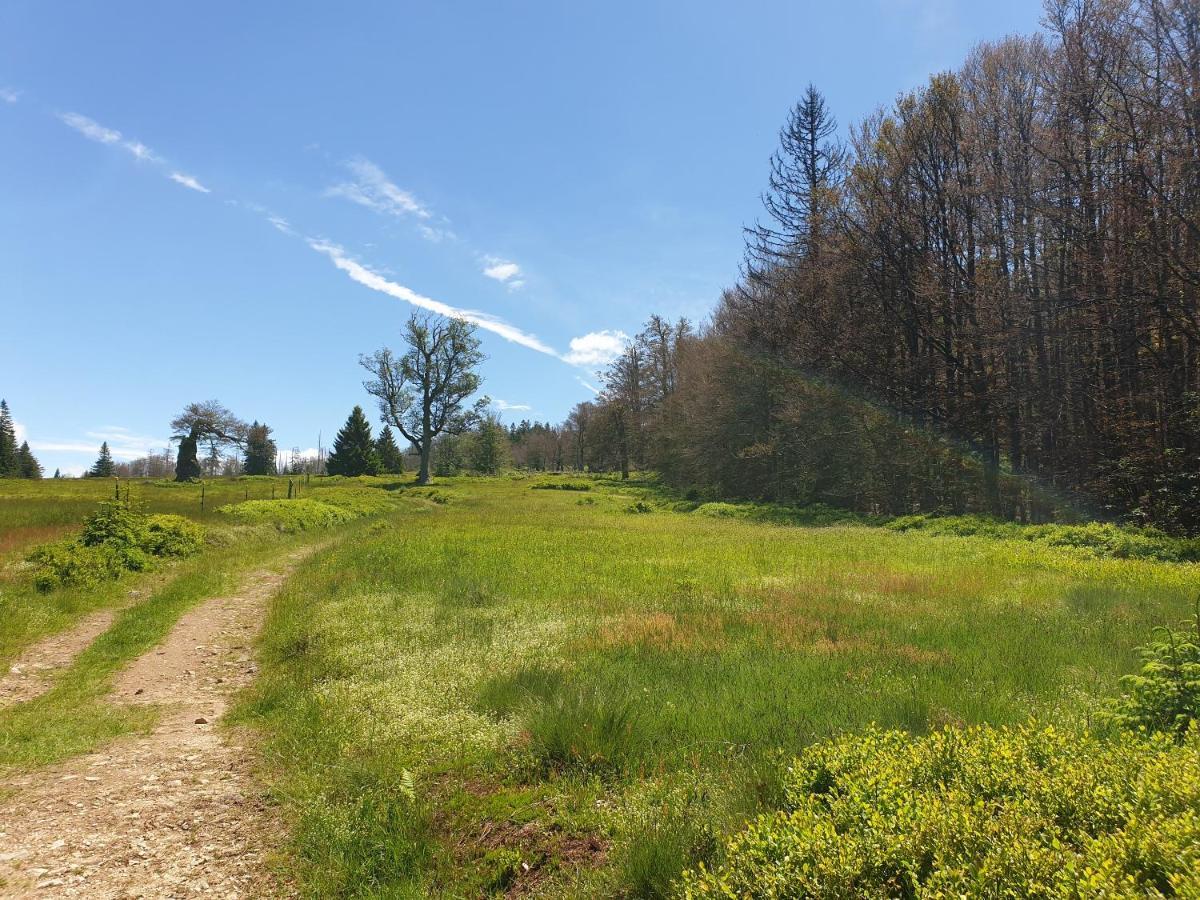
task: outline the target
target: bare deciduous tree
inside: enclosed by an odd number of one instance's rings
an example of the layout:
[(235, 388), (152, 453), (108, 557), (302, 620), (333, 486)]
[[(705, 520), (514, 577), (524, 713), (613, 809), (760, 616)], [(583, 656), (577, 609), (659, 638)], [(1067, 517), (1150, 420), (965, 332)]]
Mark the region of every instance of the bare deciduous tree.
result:
[(417, 447), (420, 459), (417, 484), (427, 484), (430, 476), (430, 459), (435, 438), (444, 433), (456, 433), (466, 429), (486, 408), (488, 398), (483, 398), (467, 411), (462, 405), (480, 387), (481, 379), (475, 370), (484, 359), (474, 327), (467, 321), (414, 314), (406, 324), (404, 336), (408, 351), (398, 357), (387, 347), (360, 358), (360, 364), (374, 376), (363, 385), (378, 400), (381, 417)]

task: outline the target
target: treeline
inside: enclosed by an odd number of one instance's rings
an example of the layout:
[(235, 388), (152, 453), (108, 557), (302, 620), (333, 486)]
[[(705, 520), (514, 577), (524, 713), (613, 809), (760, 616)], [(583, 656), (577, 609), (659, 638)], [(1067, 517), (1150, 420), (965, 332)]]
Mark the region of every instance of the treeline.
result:
[(16, 428), (6, 401), (0, 398), (0, 477), (39, 479), (43, 477), (42, 467), (31, 451), (27, 441), (23, 441), (18, 445), (16, 438)]
[(600, 401), (577, 408), (569, 425), (598, 435), (592, 447), (611, 467), (652, 466), (680, 484), (724, 494), (794, 502), (821, 500), (870, 511), (978, 511), (1035, 518), (1030, 483), (1070, 494), (1095, 511), (1192, 532), (1200, 527), (1200, 7), (1190, 0), (1057, 1), (1047, 5), (1045, 34), (979, 46), (957, 72), (943, 74), (853, 127), (844, 143), (822, 96), (811, 87), (792, 111), (771, 164), (764, 222), (750, 230), (744, 271), (700, 334), (656, 319), (607, 372)]

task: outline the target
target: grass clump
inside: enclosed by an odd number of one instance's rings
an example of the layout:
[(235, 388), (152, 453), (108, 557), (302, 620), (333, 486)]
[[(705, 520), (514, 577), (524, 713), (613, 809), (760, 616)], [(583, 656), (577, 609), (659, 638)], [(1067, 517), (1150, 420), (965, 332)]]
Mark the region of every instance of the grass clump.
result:
[(1200, 885), (1200, 736), (1194, 730), (1181, 745), (1162, 735), (1145, 740), (1130, 735), (1111, 741), (1080, 731), (1027, 724), (1017, 727), (950, 728), (916, 739), (902, 732), (869, 730), (813, 746), (800, 755), (788, 772), (786, 808), (761, 817), (727, 843), (723, 862), (711, 869), (698, 867), (683, 876), (677, 893), (685, 898), (899, 896), (1193, 896)]
[(285, 533), (292, 533), (314, 529), (332, 527), (353, 520), (362, 514), (332, 503), (308, 499), (287, 500), (253, 500), (221, 507), (219, 511), (241, 522), (248, 524), (268, 524)]
[(102, 501), (99, 509), (85, 520), (77, 538), (37, 546), (25, 557), (34, 567), (33, 583), (39, 592), (48, 592), (66, 585), (88, 585), (118, 578), (127, 572), (138, 572), (150, 569), (158, 559), (193, 555), (201, 549), (205, 537), (202, 526), (176, 515), (166, 514), (147, 516), (130, 503), (117, 500)]

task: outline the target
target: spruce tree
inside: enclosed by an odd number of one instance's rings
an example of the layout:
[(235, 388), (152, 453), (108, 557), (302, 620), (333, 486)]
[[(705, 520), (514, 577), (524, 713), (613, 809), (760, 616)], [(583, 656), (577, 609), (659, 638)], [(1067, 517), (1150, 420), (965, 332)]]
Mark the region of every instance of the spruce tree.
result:
[(379, 474), (380, 465), (371, 431), (370, 425), (361, 407), (356, 405), (348, 418), (346, 423), (336, 436), (332, 451), (327, 460), (326, 467), (328, 474), (352, 476)]
[(88, 477), (112, 477), (115, 469), (115, 465), (110, 451), (107, 442), (102, 442), (98, 459), (87, 473)]
[(271, 438), (271, 428), (264, 423), (260, 424), (255, 420), (247, 431), (245, 453), (243, 464), (243, 473), (249, 475), (273, 475), (276, 471), (277, 445)]
[(497, 475), (508, 462), (509, 440), (503, 425), (494, 417), (488, 416), (481, 421), (472, 446), (472, 468), (480, 474)]
[(404, 470), (403, 463), (403, 453), (397, 444), (390, 427), (385, 425), (376, 441), (376, 450), (380, 465), (380, 474), (402, 474)]
[(19, 476), (23, 478), (36, 479), (41, 479), (43, 476), (43, 468), (33, 455), (27, 442), (23, 442), (17, 452), (17, 456), (19, 469)]
[(61, 479), (62, 477), (60, 469), (56, 467), (53, 477), (55, 479)]
[(6, 400), (0, 399), (0, 477), (10, 477), (19, 476), (19, 462), (17, 456), (17, 448), (14, 425)]

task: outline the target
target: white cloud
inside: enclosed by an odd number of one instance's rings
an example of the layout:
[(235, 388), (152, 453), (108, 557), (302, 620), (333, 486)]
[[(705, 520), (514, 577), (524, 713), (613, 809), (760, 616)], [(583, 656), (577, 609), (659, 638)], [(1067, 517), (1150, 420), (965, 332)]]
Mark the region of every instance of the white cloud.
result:
[(84, 115), (75, 112), (59, 113), (59, 119), (67, 125), (89, 139), (106, 145), (118, 145), (140, 162), (147, 162), (161, 165), (166, 161), (145, 144), (138, 140), (124, 137), (118, 130), (107, 127)]
[(0, 86), (0, 101), (10, 104), (14, 104), (18, 102), (21, 95), (20, 91), (10, 88)]
[(307, 239), (311, 248), (329, 258), (337, 268), (344, 272), (353, 280), (367, 287), (419, 307), (449, 318), (461, 319), (500, 336), (504, 339), (544, 354), (559, 357), (556, 351), (534, 336), (498, 318), (486, 313), (458, 308), (419, 294), (404, 286), (391, 281), (348, 256), (341, 247), (323, 240)]
[(607, 365), (622, 353), (630, 337), (620, 330), (602, 330), (571, 339), (568, 352), (561, 357), (564, 361), (577, 366), (592, 368)]
[(521, 278), (522, 270), (517, 263), (495, 256), (488, 255), (482, 258), (484, 276), (507, 285), (511, 289), (515, 290), (523, 286), (524, 282)]
[(59, 115), (60, 120), (90, 140), (105, 144), (115, 144), (121, 140), (120, 132), (106, 127), (83, 115), (73, 112), (68, 112)]
[(139, 141), (134, 140), (130, 140), (123, 143), (124, 148), (140, 161), (158, 162), (162, 162), (161, 158), (148, 147)]
[(284, 217), (271, 214), (267, 216), (267, 220), (274, 228), (282, 233), (289, 235), (294, 235), (295, 233), (290, 224)]
[[(168, 445), (168, 439), (141, 435), (119, 426), (106, 426), (83, 433), (88, 440), (48, 441), (30, 441), (30, 448), (39, 452), (61, 452), (85, 454), (91, 457), (97, 456), (101, 442), (108, 442), (112, 456), (119, 459), (134, 459), (158, 452)], [(65, 472), (71, 471), (68, 467), (59, 467)]]
[(27, 430), (23, 424), (15, 420), (12, 420), (12, 425), (14, 430), (15, 440), (18, 446), (23, 442), (27, 440)]
[(583, 386), (589, 390), (594, 394), (598, 395), (602, 392), (600, 388), (590, 383), (581, 377), (576, 376), (576, 380)]
[(344, 198), (378, 212), (398, 216), (413, 215), (423, 219), (431, 219), (432, 213), (410, 193), (400, 188), (391, 181), (380, 167), (363, 157), (356, 157), (345, 164), (354, 177), (353, 181), (327, 188), (326, 195)]
[(492, 399), (492, 403), (499, 411), (532, 411), (532, 406), (528, 404), (518, 403), (509, 403), (501, 399)]
[(173, 181), (192, 190), (204, 193), (210, 193), (211, 191), (200, 183), (192, 176), (179, 172), (172, 172), (169, 177)]
[[(85, 432), (85, 436), (96, 441), (108, 442), (114, 455), (136, 457), (159, 451), (170, 444), (170, 438), (142, 435), (120, 426), (106, 426)], [(118, 447), (122, 453), (118, 455)]]

